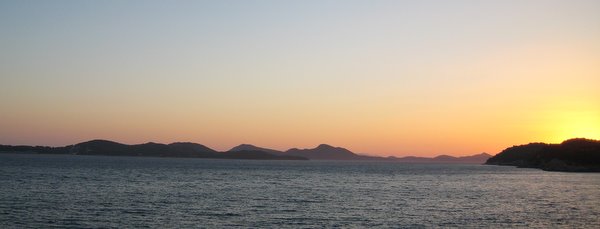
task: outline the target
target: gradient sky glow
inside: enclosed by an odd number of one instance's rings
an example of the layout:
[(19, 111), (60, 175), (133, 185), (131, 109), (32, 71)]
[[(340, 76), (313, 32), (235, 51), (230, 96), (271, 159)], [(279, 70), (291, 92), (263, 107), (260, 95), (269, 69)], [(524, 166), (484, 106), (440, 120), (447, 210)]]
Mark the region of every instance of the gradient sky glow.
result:
[(506, 0), (494, 1), (136, 1), (9, 1), (0, 1), (0, 144), (65, 145), (98, 138), (130, 143), (189, 141), (201, 143), (218, 150), (226, 150), (242, 142), (283, 150), (293, 147), (310, 148), (322, 143), (345, 147), (355, 152), (377, 155), (469, 155), (485, 151), (494, 154), (509, 146), (536, 141), (555, 143), (573, 137), (600, 138), (600, 1)]

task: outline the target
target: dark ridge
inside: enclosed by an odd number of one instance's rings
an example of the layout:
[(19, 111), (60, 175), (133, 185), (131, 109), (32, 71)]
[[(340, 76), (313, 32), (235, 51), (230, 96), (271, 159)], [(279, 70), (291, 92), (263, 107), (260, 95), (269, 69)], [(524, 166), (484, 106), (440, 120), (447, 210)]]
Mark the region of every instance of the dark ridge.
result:
[(361, 156), (354, 153), (346, 149), (339, 147), (334, 147), (326, 144), (322, 144), (313, 149), (301, 149), (293, 148), (285, 152), (286, 155), (296, 156), (303, 157), (313, 160), (360, 160), (365, 158), (365, 156)]
[(239, 151), (232, 151), (224, 152), (224, 154), (223, 152), (224, 158), (237, 159), (245, 159), (266, 160), (308, 160), (307, 158), (303, 157), (287, 155), (277, 155), (271, 154), (267, 152), (255, 150), (241, 150)]
[(477, 164), (481, 164), (485, 163), (487, 159), (492, 156), (486, 153), (476, 154), (477, 155), (457, 157), (446, 155), (441, 155), (433, 158), (409, 156), (400, 158), (392, 157), (391, 161), (392, 160), (401, 162), (414, 163), (460, 163)]
[(249, 144), (242, 144), (235, 147), (234, 147), (227, 152), (231, 152), (248, 151), (260, 151), (265, 152), (276, 155), (283, 155), (284, 153), (284, 152), (272, 149), (265, 148), (259, 147)]
[(293, 148), (285, 152), (255, 146), (248, 144), (244, 144), (237, 146), (226, 152), (218, 152), (203, 145), (189, 142), (179, 142), (168, 144), (163, 144), (150, 142), (143, 144), (129, 145), (107, 140), (92, 140), (72, 145), (61, 147), (33, 146), (16, 146), (0, 145), (0, 153), (23, 153), (56, 154), (93, 155), (122, 156), (170, 157), (216, 158), (231, 159), (253, 159), (276, 160), (301, 160), (305, 159), (318, 160), (358, 160), (381, 161), (390, 161), (420, 163), (482, 163), (491, 156), (484, 153), (482, 154), (464, 157), (455, 157), (444, 155), (439, 156), (435, 158), (413, 157), (405, 157), (401, 158), (393, 157), (387, 157), (367, 156), (356, 154), (344, 148), (331, 146), (332, 145), (322, 144), (313, 149), (301, 149)]
[(70, 149), (72, 148), (72, 145), (61, 147), (36, 146), (27, 146), (21, 145), (17, 146), (5, 145), (0, 145), (0, 152), (11, 153), (24, 153), (51, 154), (68, 154)]
[(215, 151), (203, 145), (191, 143), (174, 143), (169, 145), (150, 142), (149, 143), (134, 145), (129, 145), (103, 140), (95, 140), (91, 141), (80, 143), (73, 146), (70, 151), (71, 154), (86, 155), (98, 155), (121, 156), (139, 156), (162, 157), (219, 157), (218, 152)]
[(580, 138), (570, 139), (558, 144), (533, 143), (511, 147), (504, 150), (495, 156), (487, 160), (486, 164), (493, 165), (505, 165), (532, 168), (537, 168), (549, 171), (582, 172), (600, 172), (600, 141)]
[(63, 147), (31, 146), (16, 146), (0, 145), (0, 152), (17, 153), (59, 154), (90, 155), (121, 156), (167, 157), (205, 158), (228, 159), (249, 159), (272, 160), (304, 160), (307, 158), (288, 156), (283, 156), (275, 155), (260, 151), (254, 151), (234, 153), (221, 153), (200, 144), (192, 143), (181, 143), (163, 144), (150, 142), (145, 144), (129, 145), (111, 141), (103, 140), (93, 140)]
[(432, 159), (437, 160), (443, 161), (448, 160), (448, 161), (456, 159), (457, 158), (452, 156), (446, 155), (441, 155), (437, 156)]

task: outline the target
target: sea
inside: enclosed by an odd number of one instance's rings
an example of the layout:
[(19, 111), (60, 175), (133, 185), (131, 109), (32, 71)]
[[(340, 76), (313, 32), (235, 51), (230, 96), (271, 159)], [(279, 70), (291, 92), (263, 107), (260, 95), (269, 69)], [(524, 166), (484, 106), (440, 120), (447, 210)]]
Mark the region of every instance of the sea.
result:
[(17, 154), (0, 154), (0, 228), (504, 228), (600, 228), (600, 174), (554, 172), (502, 166), (462, 164), (418, 164), (363, 161), (280, 161), (129, 157)]

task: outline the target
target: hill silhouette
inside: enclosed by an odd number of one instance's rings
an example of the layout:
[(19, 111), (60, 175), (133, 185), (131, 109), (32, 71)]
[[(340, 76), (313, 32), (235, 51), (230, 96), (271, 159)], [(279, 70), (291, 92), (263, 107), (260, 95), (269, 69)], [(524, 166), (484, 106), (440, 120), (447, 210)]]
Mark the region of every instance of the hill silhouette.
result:
[(384, 157), (360, 155), (342, 147), (337, 147), (326, 144), (321, 144), (312, 149), (301, 149), (293, 148), (284, 152), (276, 150), (256, 146), (249, 144), (241, 144), (229, 150), (228, 152), (251, 151), (260, 151), (281, 156), (299, 156), (307, 158), (311, 160), (358, 160), (381, 161), (392, 161), (410, 163), (465, 163), (482, 164), (493, 155), (485, 153), (478, 154), (470, 156), (457, 157), (446, 155), (441, 155), (433, 158), (423, 157), (416, 157), (412, 156), (397, 158), (399, 157)]
[(357, 160), (366, 159), (366, 156), (358, 155), (344, 148), (339, 147), (335, 147), (325, 144), (321, 144), (315, 148), (311, 149), (301, 149), (293, 148), (286, 151), (285, 154), (295, 156), (305, 157), (312, 160)]
[(482, 163), (491, 156), (484, 153), (476, 155), (464, 157), (456, 157), (445, 155), (441, 155), (435, 158), (415, 157), (410, 156), (401, 158), (393, 157), (386, 157), (368, 156), (357, 154), (347, 149), (340, 147), (336, 147), (326, 144), (321, 144), (312, 149), (301, 149), (293, 148), (284, 152), (272, 149), (264, 148), (248, 144), (241, 144), (225, 152), (219, 152), (203, 145), (195, 143), (185, 142), (179, 142), (168, 144), (155, 143), (151, 142), (142, 144), (129, 145), (107, 140), (93, 140), (61, 147), (35, 146), (20, 146), (0, 145), (0, 153), (22, 153), (55, 154), (92, 155), (121, 156), (168, 157), (210, 158), (225, 159), (248, 159), (271, 160), (352, 160), (387, 161), (392, 161), (412, 163)]
[(236, 151), (229, 151), (222, 153), (224, 154), (226, 158), (237, 159), (251, 159), (272, 160), (308, 160), (307, 158), (298, 156), (286, 155), (278, 155), (272, 154), (268, 152), (257, 150), (240, 150)]
[(487, 159), (489, 159), (492, 155), (485, 153), (476, 154), (476, 155), (457, 157), (446, 155), (440, 155), (432, 158), (424, 157), (419, 157), (411, 156), (399, 158), (391, 157), (391, 159), (397, 161), (401, 162), (414, 163), (460, 163), (477, 164), (481, 164), (485, 163)]
[(128, 145), (105, 140), (93, 140), (74, 145), (69, 151), (70, 154), (87, 155), (103, 155), (126, 156), (142, 156), (165, 157), (193, 157), (216, 158), (221, 156), (218, 152), (200, 144), (192, 143), (182, 143), (162, 144), (150, 142), (149, 143), (134, 145)]
[(106, 140), (93, 140), (72, 145), (61, 147), (31, 146), (14, 146), (0, 145), (0, 152), (12, 152), (50, 154), (96, 155), (115, 156), (133, 156), (156, 157), (175, 157), (198, 158), (233, 159), (249, 159), (272, 160), (306, 160), (306, 158), (290, 156), (283, 156), (275, 155), (260, 151), (218, 152), (203, 145), (194, 143), (182, 142), (167, 144), (163, 144), (150, 142), (145, 144), (129, 145)]
[(20, 145), (16, 146), (6, 145), (0, 145), (0, 153), (4, 152), (5, 153), (25, 153), (48, 154), (67, 154), (69, 153), (69, 149), (72, 148), (72, 145), (61, 147), (38, 146), (30, 146)]
[(268, 153), (275, 155), (282, 155), (285, 153), (284, 152), (272, 149), (265, 148), (259, 147), (249, 144), (241, 144), (235, 147), (234, 147), (227, 152), (231, 152), (248, 151), (260, 151)]
[(600, 141), (580, 138), (565, 140), (560, 144), (532, 143), (524, 145), (510, 147), (504, 150), (497, 155), (487, 160), (486, 164), (495, 165), (507, 165), (520, 167), (537, 168), (549, 171), (593, 172), (600, 172)]

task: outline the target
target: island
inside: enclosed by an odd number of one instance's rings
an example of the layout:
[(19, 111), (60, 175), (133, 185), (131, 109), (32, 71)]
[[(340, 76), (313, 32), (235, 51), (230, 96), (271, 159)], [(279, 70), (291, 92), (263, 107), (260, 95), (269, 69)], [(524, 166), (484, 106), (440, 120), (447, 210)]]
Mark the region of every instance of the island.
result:
[(156, 157), (174, 157), (197, 158), (232, 159), (278, 160), (308, 160), (307, 158), (290, 155), (274, 155), (267, 152), (256, 150), (242, 150), (234, 152), (219, 152), (197, 143), (179, 142), (168, 144), (163, 144), (150, 142), (142, 144), (130, 145), (120, 143), (106, 140), (93, 140), (72, 145), (61, 147), (35, 146), (20, 146), (0, 145), (0, 152), (9, 153), (25, 153), (48, 154), (96, 155), (113, 156), (133, 156)]
[(488, 159), (485, 164), (490, 165), (504, 165), (521, 167), (526, 168), (536, 168), (548, 171), (579, 172), (600, 172), (600, 141), (581, 138), (576, 138), (567, 140), (559, 144), (531, 143), (524, 145), (513, 146), (504, 150), (498, 154)]
[(198, 143), (180, 142), (165, 144), (150, 142), (142, 144), (138, 144), (130, 145), (107, 140), (102, 140), (98, 139), (70, 145), (58, 147), (40, 146), (26, 146), (0, 145), (0, 153), (61, 154), (82, 155), (125, 156), (158, 157), (212, 158), (217, 159), (243, 159), (266, 160), (325, 160), (348, 161), (379, 161), (409, 163), (440, 163), (483, 164), (491, 155), (484, 153), (468, 156), (457, 157), (446, 155), (442, 155), (435, 157), (418, 157), (412, 156), (400, 157), (388, 156), (390, 157), (370, 156), (365, 154), (355, 153), (345, 148), (332, 146), (327, 144), (321, 144), (311, 149), (302, 149), (294, 148), (284, 151), (277, 150), (255, 146), (250, 144), (242, 144), (232, 148), (228, 151), (222, 152), (217, 151)]

